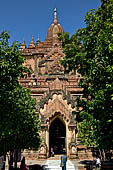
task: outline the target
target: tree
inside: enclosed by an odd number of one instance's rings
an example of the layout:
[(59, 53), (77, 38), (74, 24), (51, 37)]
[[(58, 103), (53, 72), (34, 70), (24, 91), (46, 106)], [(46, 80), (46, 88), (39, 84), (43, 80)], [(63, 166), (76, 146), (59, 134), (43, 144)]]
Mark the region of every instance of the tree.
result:
[(101, 149), (107, 149), (105, 150), (113, 149), (113, 102), (112, 98), (113, 90), (113, 32), (112, 34), (113, 28), (113, 0), (107, 0), (102, 2), (101, 6), (96, 10), (93, 9), (88, 12), (85, 18), (86, 26), (85, 28), (79, 29), (77, 31), (72, 37), (65, 41), (65, 37), (63, 37), (59, 34), (60, 39), (64, 39), (63, 47), (64, 47), (65, 58), (61, 62), (64, 66), (67, 71), (77, 69), (80, 74), (84, 77), (81, 79), (80, 86), (84, 88), (83, 93), (83, 100), (78, 99), (78, 107), (82, 105), (82, 111), (78, 113), (76, 118), (79, 123), (78, 124), (80, 130), (79, 137), (82, 143), (88, 146), (92, 146), (92, 145)]
[[(8, 42), (9, 38), (9, 34), (5, 31), (0, 34), (0, 150), (4, 152), (10, 151), (11, 155), (15, 150), (15, 154), (18, 150), (25, 149), (38, 148), (40, 144), (41, 139), (40, 138), (39, 132), (40, 128), (40, 124), (38, 115), (35, 114), (35, 110), (36, 102), (31, 96), (30, 91), (29, 89), (24, 89), (19, 83), (18, 78), (24, 75), (28, 72), (27, 68), (23, 66), (24, 60), (19, 51), (19, 47), (16, 41), (10, 47)], [(15, 168), (17, 165), (17, 154), (16, 155), (15, 164)], [(10, 160), (11, 165), (12, 164), (12, 160)]]

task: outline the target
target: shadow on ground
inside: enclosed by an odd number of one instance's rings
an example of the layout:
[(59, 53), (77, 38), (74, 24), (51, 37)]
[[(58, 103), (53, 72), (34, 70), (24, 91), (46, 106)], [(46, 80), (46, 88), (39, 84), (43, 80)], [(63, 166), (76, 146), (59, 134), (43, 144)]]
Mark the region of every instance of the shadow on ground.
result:
[(79, 163), (85, 165), (96, 165), (96, 161), (90, 160), (82, 160), (84, 161), (80, 161)]
[(43, 167), (41, 165), (37, 164), (35, 164), (27, 166), (29, 170), (43, 170)]
[[(113, 160), (108, 161), (110, 160), (104, 160), (106, 161), (101, 161), (101, 169), (104, 170), (113, 170)], [(86, 168), (87, 169), (91, 169), (95, 168), (96, 164), (96, 161), (90, 160), (83, 160), (85, 161), (80, 161), (79, 163), (84, 165)]]

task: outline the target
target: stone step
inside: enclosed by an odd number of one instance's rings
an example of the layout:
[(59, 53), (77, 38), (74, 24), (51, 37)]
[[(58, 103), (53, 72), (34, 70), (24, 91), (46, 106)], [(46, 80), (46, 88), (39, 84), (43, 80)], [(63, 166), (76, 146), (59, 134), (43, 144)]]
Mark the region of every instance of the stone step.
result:
[[(60, 168), (60, 162), (62, 161), (58, 160), (47, 160), (45, 164), (45, 168), (46, 166), (45, 170), (47, 169), (48, 170), (62, 170), (61, 166)], [(66, 164), (66, 169), (69, 170), (75, 170), (75, 166), (73, 164), (69, 159)]]
[[(44, 169), (46, 170), (47, 169), (51, 170), (54, 169), (61, 170), (62, 168), (61, 167), (49, 166), (46, 168)], [(66, 169), (71, 170), (75, 170), (75, 167), (70, 167), (66, 166)]]
[[(54, 168), (47, 168), (47, 170), (62, 170), (62, 168), (58, 168), (52, 167)], [(71, 168), (66, 167), (66, 170), (75, 170), (75, 168), (71, 169)]]

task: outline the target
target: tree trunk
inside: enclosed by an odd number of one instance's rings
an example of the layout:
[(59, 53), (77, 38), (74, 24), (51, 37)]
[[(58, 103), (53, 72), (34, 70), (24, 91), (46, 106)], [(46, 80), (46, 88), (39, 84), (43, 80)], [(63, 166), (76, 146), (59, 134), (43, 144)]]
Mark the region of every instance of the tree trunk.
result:
[(10, 151), (10, 152), (9, 165), (9, 170), (13, 170), (13, 151)]
[(18, 152), (15, 148), (15, 163), (14, 168), (17, 169), (17, 164), (18, 156)]
[(105, 154), (103, 149), (99, 149), (100, 156), (101, 160), (104, 160), (105, 158)]

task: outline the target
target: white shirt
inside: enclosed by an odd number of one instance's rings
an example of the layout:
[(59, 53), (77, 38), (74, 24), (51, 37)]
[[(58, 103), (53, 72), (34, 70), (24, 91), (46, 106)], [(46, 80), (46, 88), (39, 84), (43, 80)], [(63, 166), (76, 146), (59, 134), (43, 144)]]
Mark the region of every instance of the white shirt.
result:
[(96, 160), (96, 164), (100, 164), (100, 159), (98, 157)]

